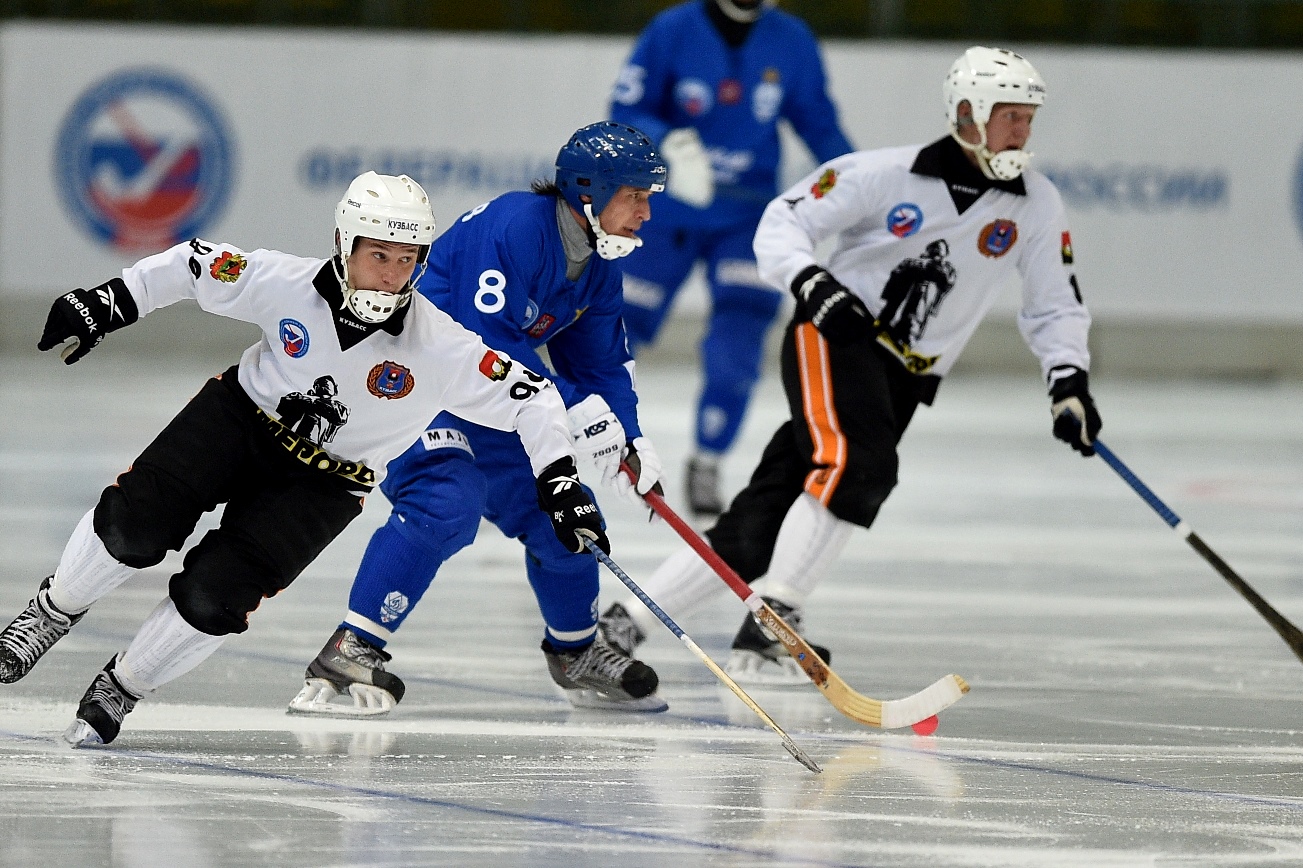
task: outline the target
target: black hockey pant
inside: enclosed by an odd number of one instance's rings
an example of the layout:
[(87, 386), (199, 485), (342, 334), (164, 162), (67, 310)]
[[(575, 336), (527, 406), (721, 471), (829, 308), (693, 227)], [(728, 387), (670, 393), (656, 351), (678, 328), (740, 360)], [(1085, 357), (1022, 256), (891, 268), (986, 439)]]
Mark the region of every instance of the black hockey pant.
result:
[(767, 573), (780, 526), (792, 504), (804, 491), (816, 498), (838, 518), (868, 528), (897, 481), (897, 446), (919, 403), (931, 404), (939, 379), (910, 374), (886, 349), (869, 339), (842, 345), (828, 343), (809, 322), (794, 321), (788, 325), (782, 345), (781, 374), (792, 418), (774, 433), (748, 483), (706, 535), (714, 549), (748, 584)]
[(128, 566), (142, 569), (160, 563), (168, 550), (179, 551), (204, 513), (226, 503), (219, 527), (208, 532), (185, 556), (182, 570), (171, 578), (168, 591), (182, 617), (197, 630), (214, 636), (246, 631), (249, 614), (265, 599), (286, 588), (361, 511), (363, 500), (340, 480), (296, 461), (277, 445), (258, 419), (256, 407), (236, 382), (234, 369), (208, 382), (115, 482), (104, 490), (94, 513), (94, 529), (111, 555)]

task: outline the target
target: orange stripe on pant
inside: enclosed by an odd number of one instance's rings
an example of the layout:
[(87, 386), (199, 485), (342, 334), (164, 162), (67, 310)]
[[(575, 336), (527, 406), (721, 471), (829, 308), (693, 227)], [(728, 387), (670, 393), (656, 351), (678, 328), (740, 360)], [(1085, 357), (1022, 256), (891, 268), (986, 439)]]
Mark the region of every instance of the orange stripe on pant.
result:
[(827, 507), (845, 470), (848, 453), (847, 440), (840, 427), (833, 399), (833, 386), (826, 342), (811, 323), (802, 323), (795, 328), (798, 374), (802, 396), (804, 416), (814, 446), (812, 458), (815, 468), (806, 477), (803, 489)]

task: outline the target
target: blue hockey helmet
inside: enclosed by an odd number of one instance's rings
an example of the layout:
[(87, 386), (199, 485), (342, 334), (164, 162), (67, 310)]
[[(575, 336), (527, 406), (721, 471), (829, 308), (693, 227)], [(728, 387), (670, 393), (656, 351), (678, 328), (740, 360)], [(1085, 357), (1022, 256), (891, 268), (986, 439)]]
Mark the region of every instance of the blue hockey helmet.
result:
[(580, 195), (590, 196), (593, 214), (599, 216), (621, 185), (658, 192), (664, 191), (668, 168), (650, 138), (633, 127), (612, 121), (602, 121), (577, 130), (557, 154), (555, 182), (567, 203), (582, 215), (586, 211)]

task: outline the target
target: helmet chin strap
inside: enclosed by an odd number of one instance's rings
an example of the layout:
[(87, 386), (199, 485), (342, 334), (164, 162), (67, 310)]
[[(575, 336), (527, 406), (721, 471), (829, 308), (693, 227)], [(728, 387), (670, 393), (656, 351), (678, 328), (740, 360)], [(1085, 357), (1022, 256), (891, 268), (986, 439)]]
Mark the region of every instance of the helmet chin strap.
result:
[(626, 256), (642, 245), (642, 239), (635, 237), (628, 237), (609, 234), (601, 227), (599, 219), (593, 214), (591, 203), (584, 203), (584, 212), (596, 239), (596, 251), (601, 258), (607, 260), (615, 260)]
[(978, 165), (984, 176), (990, 180), (1011, 181), (1019, 177), (1030, 163), (1033, 153), (1019, 149), (1006, 150), (997, 153), (990, 150), (987, 144), (985, 124), (972, 120), (981, 135), (981, 141), (976, 144), (968, 142), (959, 135), (957, 126), (951, 125), (951, 136), (966, 150), (972, 152), (976, 156)]

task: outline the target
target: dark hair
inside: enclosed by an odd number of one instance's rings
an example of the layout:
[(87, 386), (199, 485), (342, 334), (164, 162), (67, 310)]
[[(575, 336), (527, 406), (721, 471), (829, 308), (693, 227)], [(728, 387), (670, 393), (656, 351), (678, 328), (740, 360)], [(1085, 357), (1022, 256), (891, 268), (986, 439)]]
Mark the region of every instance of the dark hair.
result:
[(554, 181), (550, 180), (536, 179), (531, 184), (530, 188), (531, 192), (540, 195), (559, 197), (562, 195), (561, 191)]

